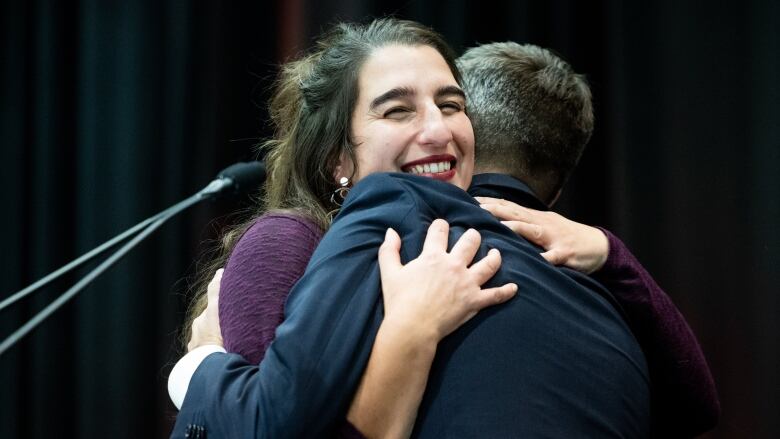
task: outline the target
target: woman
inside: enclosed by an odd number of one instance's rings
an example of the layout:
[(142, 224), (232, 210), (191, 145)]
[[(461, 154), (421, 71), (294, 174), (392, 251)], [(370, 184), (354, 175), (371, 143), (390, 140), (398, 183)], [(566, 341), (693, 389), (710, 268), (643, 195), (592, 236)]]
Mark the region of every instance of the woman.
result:
[[(349, 186), (374, 172), (403, 171), (448, 181), (466, 190), (473, 171), (473, 132), (465, 110), (465, 97), (458, 84), (459, 76), (451, 50), (437, 33), (415, 23), (388, 19), (376, 21), (367, 26), (339, 25), (319, 43), (317, 52), (284, 67), (270, 108), (277, 136), (266, 144), (269, 179), (266, 185), (266, 214), (239, 227), (228, 237), (225, 254), (232, 254), (226, 263), (219, 303), (219, 317), (226, 349), (259, 363), (283, 317), (283, 306), (288, 292), (299, 276)], [(480, 239), (476, 232), (468, 232), (447, 255), (446, 222), (433, 223), (422, 256), (404, 267), (394, 264), (401, 241), (390, 231), (384, 248), (383, 280), (385, 314), (367, 370), (369, 379), (363, 382), (350, 415), (360, 430), (372, 436), (408, 436), (438, 341), (485, 306), (509, 300), (518, 288), (514, 284), (481, 291), (479, 286), (493, 275), (501, 262), (496, 250), (468, 269)], [(410, 287), (411, 273), (426, 274), (430, 286), (422, 292), (420, 286)], [(437, 269), (457, 259), (458, 271)], [(190, 314), (195, 317), (203, 309), (205, 294)], [(395, 383), (390, 390), (382, 384), (388, 381)], [(429, 273), (442, 273), (436, 279)]]

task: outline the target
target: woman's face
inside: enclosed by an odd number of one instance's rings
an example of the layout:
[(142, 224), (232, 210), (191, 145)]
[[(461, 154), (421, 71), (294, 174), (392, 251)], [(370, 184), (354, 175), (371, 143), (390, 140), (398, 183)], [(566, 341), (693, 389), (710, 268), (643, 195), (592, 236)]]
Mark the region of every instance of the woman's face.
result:
[[(469, 186), (473, 174), (474, 154), (474, 138), (471, 123), (465, 112), (465, 97), (442, 56), (433, 47), (392, 45), (375, 50), (362, 67), (359, 76), (359, 96), (352, 118), (352, 134), (358, 165), (358, 174), (352, 179), (355, 183), (363, 177), (376, 172), (402, 172), (416, 174), (452, 183), (463, 189)], [(345, 162), (338, 168), (336, 177), (350, 176), (352, 168)]]

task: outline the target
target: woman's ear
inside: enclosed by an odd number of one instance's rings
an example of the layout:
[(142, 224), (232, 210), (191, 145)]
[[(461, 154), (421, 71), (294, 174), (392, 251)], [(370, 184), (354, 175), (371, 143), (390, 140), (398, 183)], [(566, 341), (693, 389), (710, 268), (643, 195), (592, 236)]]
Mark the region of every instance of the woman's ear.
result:
[(352, 179), (354, 172), (354, 165), (350, 157), (346, 152), (342, 151), (339, 157), (338, 163), (335, 167), (333, 173), (333, 178), (335, 183), (338, 184), (342, 177), (346, 177)]

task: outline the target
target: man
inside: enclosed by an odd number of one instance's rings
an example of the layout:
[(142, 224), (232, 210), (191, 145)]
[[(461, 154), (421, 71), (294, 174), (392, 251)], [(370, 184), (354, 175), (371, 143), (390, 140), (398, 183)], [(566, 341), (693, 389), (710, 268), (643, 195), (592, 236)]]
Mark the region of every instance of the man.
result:
[[(643, 349), (648, 363), (652, 390), (653, 434), (660, 437), (697, 435), (713, 427), (720, 411), (712, 377), (694, 335), (675, 306), (618, 238), (606, 230), (579, 225), (548, 212), (532, 212), (510, 203), (479, 197), (495, 197), (543, 211), (554, 204), (575, 167), (592, 133), (594, 121), (590, 89), (583, 77), (575, 73), (567, 63), (549, 51), (534, 45), (507, 42), (489, 44), (469, 49), (458, 61), (462, 74), (477, 144), (475, 174), (469, 193), (482, 201), (484, 207), (499, 217), (515, 210), (519, 216), (503, 219), (518, 219), (508, 225), (547, 250), (545, 257), (557, 265), (565, 265), (591, 274), (612, 292), (628, 315), (627, 321)], [(536, 218), (552, 226), (577, 227), (582, 231), (578, 237), (608, 246), (610, 260), (603, 271), (604, 259), (567, 260), (566, 246), (533, 237), (542, 231), (531, 224)]]
[[(492, 283), (521, 278), (521, 296), (501, 308), (484, 312), (442, 342), (419, 414), (415, 433), (421, 437), (439, 435), (458, 437), (577, 436), (646, 436), (649, 422), (647, 372), (639, 347), (625, 324), (610, 294), (596, 283), (575, 271), (553, 268), (537, 258), (538, 249), (524, 241), (513, 240), (486, 212), (480, 212), (453, 187), (408, 176), (371, 176), (351, 195), (342, 213), (346, 220), (336, 223), (319, 247), (310, 264), (342, 266), (355, 255), (342, 251), (351, 244), (336, 237), (346, 228), (377, 245), (381, 237), (372, 236), (365, 223), (347, 221), (353, 211), (373, 221), (379, 218), (402, 233), (405, 261), (418, 254), (422, 239), (419, 225), (441, 216), (447, 219), (456, 235), (471, 226), (483, 233), (483, 254), (489, 246), (501, 249), (504, 267)], [(541, 49), (507, 44), (472, 49), (461, 59), (478, 146), (477, 164), (482, 171), (504, 172), (526, 181), (528, 185), (505, 175), (475, 176), (473, 194), (499, 196), (540, 210), (554, 201), (592, 133), (592, 112), (588, 87), (566, 64)], [(314, 313), (311, 286), (348, 280), (351, 273), (366, 273), (376, 278), (376, 263), (365, 257), (337, 279), (322, 270), (307, 273), (291, 295), (287, 318), (258, 375), (235, 359), (209, 358), (197, 372), (190, 390), (200, 399), (217, 392), (216, 401), (187, 414), (195, 423), (228, 413), (238, 423), (247, 423), (262, 431), (264, 419), (258, 419), (252, 400), (277, 391), (276, 383), (301, 375), (283, 373), (270, 380), (254, 379), (264, 371), (274, 371), (274, 362), (317, 371), (300, 387), (294, 387), (290, 393), (315, 401), (290, 401), (290, 407), (279, 407), (279, 416), (300, 411), (300, 419), (323, 417), (337, 419), (360, 374), (371, 340), (381, 317), (376, 298), (376, 279), (366, 292), (328, 303), (329, 309), (316, 309), (320, 316), (349, 315), (349, 321), (332, 323), (306, 316)], [(265, 430), (269, 434), (285, 432), (292, 436), (321, 433), (333, 420), (311, 428), (279, 422), (279, 430)], [(495, 60), (514, 58), (526, 64), (525, 79), (500, 75), (513, 70)], [(378, 199), (394, 199), (410, 197), (404, 218), (398, 218), (398, 206), (374, 202)], [(344, 342), (337, 348), (315, 346), (325, 327), (328, 338)], [(323, 394), (334, 401), (333, 408), (322, 407)], [(313, 349), (321, 353), (315, 363), (307, 362)], [(295, 346), (293, 339), (311, 341)], [(421, 221), (408, 221), (409, 212)], [(413, 200), (426, 200), (424, 208)], [(253, 390), (260, 394), (244, 397)]]

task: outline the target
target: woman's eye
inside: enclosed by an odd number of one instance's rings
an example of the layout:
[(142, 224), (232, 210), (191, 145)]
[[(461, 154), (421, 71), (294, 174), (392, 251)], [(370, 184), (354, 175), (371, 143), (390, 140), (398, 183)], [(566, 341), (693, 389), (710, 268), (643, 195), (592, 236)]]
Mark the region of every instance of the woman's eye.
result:
[(457, 102), (452, 101), (448, 101), (443, 103), (439, 105), (440, 109), (447, 114), (459, 112), (464, 110), (464, 106)]
[(386, 111), (383, 116), (386, 118), (401, 118), (407, 115), (410, 111), (408, 108), (402, 107), (395, 107)]

